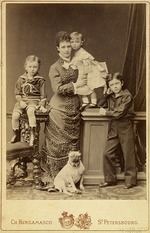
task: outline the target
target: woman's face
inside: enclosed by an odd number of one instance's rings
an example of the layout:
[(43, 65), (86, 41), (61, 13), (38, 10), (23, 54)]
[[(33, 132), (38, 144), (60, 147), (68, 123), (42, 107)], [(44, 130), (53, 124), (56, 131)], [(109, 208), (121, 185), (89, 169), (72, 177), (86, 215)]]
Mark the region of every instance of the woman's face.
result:
[(69, 58), (71, 56), (71, 52), (72, 48), (71, 47), (71, 43), (66, 41), (63, 41), (59, 43), (59, 46), (57, 46), (57, 49), (60, 55), (65, 58)]

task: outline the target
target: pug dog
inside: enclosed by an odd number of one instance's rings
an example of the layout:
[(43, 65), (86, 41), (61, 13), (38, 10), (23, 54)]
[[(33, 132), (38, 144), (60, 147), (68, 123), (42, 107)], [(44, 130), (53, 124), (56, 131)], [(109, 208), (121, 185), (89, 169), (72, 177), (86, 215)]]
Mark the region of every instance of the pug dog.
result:
[[(84, 190), (83, 181), (83, 174), (85, 170), (85, 168), (82, 162), (81, 161), (81, 153), (78, 151), (70, 151), (68, 155), (68, 160), (67, 164), (63, 167), (57, 175), (54, 180), (54, 185), (55, 189), (59, 190), (59, 192), (62, 192), (70, 196), (72, 196), (72, 193), (81, 193), (81, 190)], [(76, 185), (79, 181), (79, 189), (77, 189)]]

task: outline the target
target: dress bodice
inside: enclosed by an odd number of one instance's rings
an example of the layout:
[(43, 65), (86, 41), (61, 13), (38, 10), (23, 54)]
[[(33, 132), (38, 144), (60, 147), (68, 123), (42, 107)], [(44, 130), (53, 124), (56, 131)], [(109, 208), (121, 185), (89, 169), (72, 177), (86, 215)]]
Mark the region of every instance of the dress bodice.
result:
[(79, 110), (80, 100), (78, 95), (74, 94), (74, 89), (73, 82), (74, 84), (77, 80), (78, 76), (78, 71), (76, 68), (75, 70), (71, 67), (70, 67), (67, 69), (63, 67), (64, 62), (60, 57), (57, 62), (53, 64), (50, 68), (49, 76), (50, 78), (51, 84), (54, 94), (50, 101), (50, 106), (55, 109), (67, 112), (69, 114), (76, 114)]

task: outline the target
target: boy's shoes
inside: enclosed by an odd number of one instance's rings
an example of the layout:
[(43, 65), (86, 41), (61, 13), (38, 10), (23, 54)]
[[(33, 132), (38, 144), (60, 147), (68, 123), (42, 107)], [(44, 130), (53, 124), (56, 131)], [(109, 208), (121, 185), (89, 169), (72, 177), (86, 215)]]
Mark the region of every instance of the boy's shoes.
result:
[(118, 183), (116, 182), (103, 182), (105, 183), (101, 183), (100, 182), (99, 187), (104, 188), (110, 186), (114, 186)]
[(84, 105), (83, 103), (79, 110), (81, 111), (85, 110), (89, 108), (96, 108), (97, 105), (92, 103), (88, 104), (90, 103), (85, 103)]
[(126, 184), (124, 187), (124, 189), (129, 189), (135, 186), (134, 184)]
[(19, 129), (15, 129), (17, 130), (13, 130), (13, 135), (10, 141), (11, 143), (15, 143), (19, 141), (20, 141), (20, 134)]

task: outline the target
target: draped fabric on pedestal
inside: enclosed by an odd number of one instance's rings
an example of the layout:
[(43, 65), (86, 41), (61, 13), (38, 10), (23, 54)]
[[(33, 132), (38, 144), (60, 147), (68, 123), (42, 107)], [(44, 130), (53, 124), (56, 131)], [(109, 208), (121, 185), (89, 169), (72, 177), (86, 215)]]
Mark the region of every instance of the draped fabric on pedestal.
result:
[(128, 89), (132, 94), (135, 100), (135, 110), (138, 111), (145, 111), (146, 109), (146, 4), (132, 4), (130, 8), (129, 17), (128, 36), (127, 41), (127, 45), (125, 59), (123, 71), (123, 77), (125, 81), (125, 84)]

